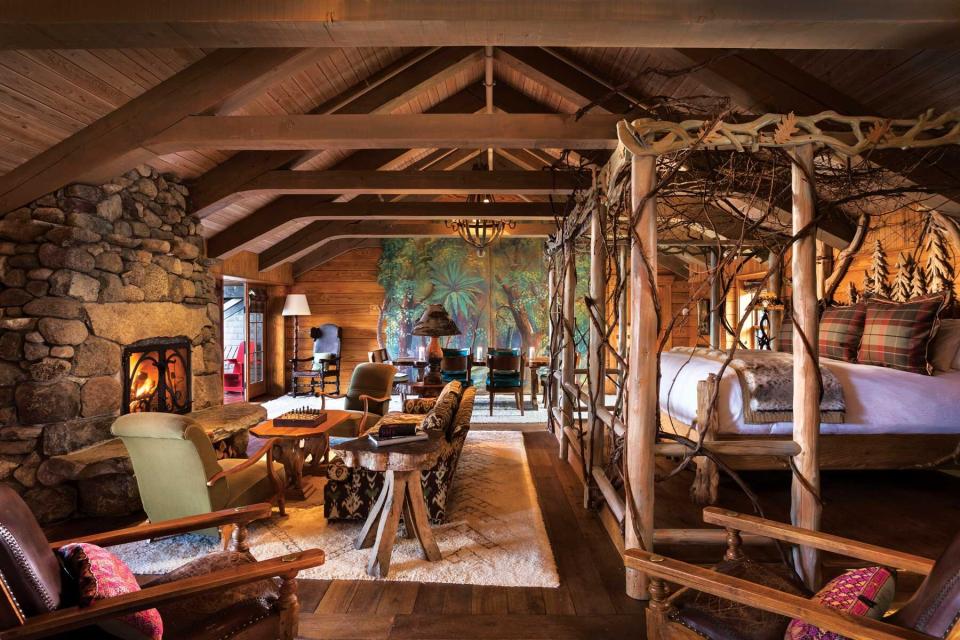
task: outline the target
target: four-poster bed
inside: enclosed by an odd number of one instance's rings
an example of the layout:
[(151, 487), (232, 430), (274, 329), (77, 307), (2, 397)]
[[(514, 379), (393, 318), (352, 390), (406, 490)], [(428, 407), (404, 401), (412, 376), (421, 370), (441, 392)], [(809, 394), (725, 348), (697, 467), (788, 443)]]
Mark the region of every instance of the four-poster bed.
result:
[[(909, 413), (887, 412), (886, 423), (875, 419), (884, 412), (873, 406), (867, 411), (853, 399), (848, 423), (821, 425), (821, 367), (817, 344), (819, 312), (816, 233), (824, 215), (816, 206), (815, 152), (824, 147), (837, 156), (858, 158), (875, 149), (926, 148), (960, 142), (960, 123), (955, 113), (904, 120), (842, 116), (827, 112), (808, 117), (768, 114), (746, 123), (690, 120), (678, 123), (642, 119), (617, 126), (621, 146), (596, 178), (593, 190), (580, 196), (548, 251), (564, 257), (552, 261), (553, 269), (561, 268), (560, 278), (568, 279), (576, 238), (590, 228), (592, 258), (610, 260), (611, 251), (598, 251), (595, 238), (617, 236), (618, 229), (604, 229), (605, 210), (629, 194), (629, 202), (613, 225), (622, 227), (630, 247), (629, 278), (618, 272), (615, 284), (607, 281), (611, 269), (591, 268), (591, 333), (586, 391), (574, 383), (571, 287), (555, 290), (551, 303), (556, 319), (552, 340), (554, 398), (561, 401), (564, 411), (550, 411), (562, 439), (561, 455), (578, 457), (589, 499), (601, 500), (624, 528), (623, 546), (651, 551), (656, 541), (689, 542), (722, 541), (722, 530), (655, 530), (653, 522), (656, 456), (690, 459), (698, 467), (693, 492), (702, 503), (716, 500), (719, 462), (729, 469), (792, 469), (791, 520), (797, 526), (817, 531), (820, 520), (819, 476), (821, 469), (885, 469), (953, 463), (960, 448), (960, 422), (950, 415), (960, 374), (954, 371), (932, 378), (874, 367), (842, 364), (839, 377), (856, 388), (865, 385), (857, 380), (874, 378), (871, 393), (912, 393), (915, 400), (932, 391), (942, 403), (930, 403), (913, 416), (922, 422), (915, 429)], [(792, 420), (755, 429), (737, 428), (736, 404), (717, 390), (717, 368), (698, 363), (677, 380), (683, 388), (682, 411), (672, 411), (662, 391), (682, 369), (669, 352), (661, 363), (659, 353), (676, 318), (667, 326), (656, 292), (658, 248), (677, 240), (657, 236), (658, 167), (667, 172), (684, 171), (678, 151), (753, 151), (776, 148), (789, 156), (792, 210), (787, 242), (768, 261), (775, 266), (789, 251), (792, 276), (793, 367)], [(626, 287), (629, 304), (629, 348), (625, 359), (622, 338), (615, 350), (611, 343), (612, 326), (627, 322), (622, 316), (610, 319), (595, 302), (601, 291), (608, 291)], [(615, 359), (626, 372), (626, 411), (610, 410), (599, 403), (604, 364)], [(862, 223), (838, 260), (839, 268), (821, 289), (831, 298), (863, 239)], [(809, 586), (819, 584), (819, 562), (815, 548), (796, 549), (796, 570)], [(622, 462), (624, 499), (614, 491), (598, 450), (611, 447)], [(647, 578), (628, 568), (627, 593), (634, 597), (646, 598)], [(718, 272), (709, 271), (700, 296), (713, 298), (711, 308), (716, 316)], [(952, 240), (960, 236), (954, 219), (932, 211), (931, 217)], [(581, 403), (589, 426), (575, 424), (570, 406)], [(744, 247), (743, 237), (728, 243), (719, 235), (713, 240), (719, 253), (727, 246)], [(596, 424), (606, 427), (598, 443)], [(719, 330), (711, 323), (714, 342)], [(657, 161), (672, 153), (669, 162)]]

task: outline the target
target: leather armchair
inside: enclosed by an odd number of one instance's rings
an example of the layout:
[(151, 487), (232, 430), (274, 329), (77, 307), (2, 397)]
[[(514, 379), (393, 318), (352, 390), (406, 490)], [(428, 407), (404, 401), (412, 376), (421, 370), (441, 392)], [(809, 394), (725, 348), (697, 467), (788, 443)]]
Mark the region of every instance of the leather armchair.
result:
[(286, 482), (283, 466), (273, 464), (273, 440), (268, 440), (250, 459), (217, 459), (213, 446), (202, 427), (186, 416), (159, 412), (124, 414), (111, 426), (111, 432), (122, 440), (130, 456), (144, 509), (152, 523), (262, 502), (277, 502), (282, 516), (284, 512), (284, 490)]
[[(136, 611), (157, 607), (164, 621), (165, 637), (193, 640), (216, 638), (274, 639), (291, 640), (297, 635), (299, 606), (296, 581), (298, 571), (323, 564), (324, 552), (315, 549), (263, 561), (255, 561), (246, 549), (245, 534), (248, 523), (271, 516), (271, 505), (261, 504), (51, 543), (22, 499), (10, 488), (0, 484), (0, 570), (4, 579), (0, 591), (0, 637), (4, 640), (26, 640), (53, 637), (110, 639), (114, 637), (93, 625)], [(102, 600), (81, 609), (68, 601), (68, 578), (61, 569), (55, 551), (68, 544), (80, 542), (107, 546), (184, 533), (211, 526), (234, 526), (231, 549), (201, 558), (147, 584), (140, 591)]]
[(357, 437), (373, 426), (388, 410), (397, 367), (383, 363), (361, 363), (354, 368), (346, 395), (323, 393), (319, 394), (322, 399), (321, 408), (325, 408), (326, 399), (344, 399), (344, 410), (351, 414), (350, 418), (328, 432), (331, 437), (350, 438)]
[[(626, 566), (649, 576), (651, 598), (647, 618), (647, 637), (662, 640), (693, 637), (729, 640), (742, 637), (735, 631), (746, 631), (748, 627), (731, 623), (732, 618), (756, 620), (763, 616), (768, 633), (760, 635), (755, 624), (749, 626), (750, 637), (782, 638), (790, 618), (798, 618), (827, 631), (856, 640), (947, 638), (960, 627), (960, 532), (936, 561), (930, 559), (709, 506), (703, 513), (704, 521), (727, 529), (728, 545), (724, 565), (735, 565), (745, 560), (741, 547), (741, 531), (793, 544), (802, 545), (877, 565), (925, 576), (919, 588), (898, 611), (879, 620), (851, 616), (784, 589), (778, 585), (731, 575), (729, 571), (714, 570), (692, 565), (638, 549), (626, 549), (624, 556)], [(667, 589), (666, 582), (679, 585), (681, 589), (671, 596)], [(687, 606), (692, 596), (699, 600), (698, 607)]]

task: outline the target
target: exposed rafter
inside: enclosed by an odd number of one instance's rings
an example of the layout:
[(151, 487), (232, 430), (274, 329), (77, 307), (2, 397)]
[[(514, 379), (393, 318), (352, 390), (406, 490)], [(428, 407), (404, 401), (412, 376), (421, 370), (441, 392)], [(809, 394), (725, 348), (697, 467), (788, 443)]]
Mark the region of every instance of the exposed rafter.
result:
[(567, 114), (493, 114), (299, 115), (275, 116), (189, 116), (146, 141), (143, 146), (157, 155), (192, 149), (337, 149), (493, 147), (612, 149), (616, 147), (615, 128), (618, 116), (589, 114), (577, 119)]
[[(332, 240), (340, 238), (358, 238), (417, 237), (457, 237), (457, 233), (447, 224), (435, 222), (420, 223), (400, 222), (392, 223), (357, 221), (347, 224), (340, 222), (327, 222), (324, 227), (315, 229), (308, 240), (309, 244), (314, 247), (321, 246)], [(515, 228), (504, 231), (504, 237), (516, 237), (545, 238), (556, 231), (556, 226), (551, 223), (518, 223)], [(303, 271), (297, 263), (294, 268), (295, 273)], [(261, 259), (261, 270), (263, 264)]]
[(315, 251), (295, 263), (294, 272), (295, 277), (309, 270), (320, 266), (348, 252), (356, 249), (373, 248), (381, 246), (381, 240), (377, 238), (358, 238), (350, 237), (332, 240), (323, 244)]
[(212, 111), (239, 93), (247, 94), (251, 86), (262, 88), (262, 76), (273, 76), (277, 69), (295, 68), (314, 54), (300, 49), (228, 49), (214, 52), (6, 174), (0, 177), (0, 212), (6, 212), (57, 189), (69, 182), (100, 182), (149, 160), (156, 155), (142, 147), (143, 139), (156, 135), (190, 115)]
[[(311, 114), (343, 114), (388, 113), (412, 100), (475, 62), (481, 49), (474, 47), (453, 47), (440, 49), (418, 50), (401, 59), (354, 87), (314, 109)], [(268, 171), (283, 167), (298, 168), (314, 157), (315, 153), (295, 149), (272, 151), (241, 151), (199, 178), (191, 186), (191, 194), (197, 215), (204, 217), (237, 199), (238, 187)], [(378, 163), (368, 168), (377, 168)]]
[(956, 3), (952, 0), (930, 0), (921, 3), (833, 2), (814, 0), (785, 4), (759, 0), (720, 3), (706, 7), (698, 0), (652, 0), (642, 3), (620, 0), (475, 0), (471, 2), (379, 0), (375, 3), (328, 0), (265, 3), (257, 0), (197, 0), (159, 4), (153, 0), (103, 0), (96, 2), (63, 2), (59, 0), (6, 0), (0, 13), (0, 43), (7, 48), (187, 47), (284, 46), (324, 46), (343, 47), (478, 44), (533, 46), (680, 47), (721, 47), (855, 49), (954, 47), (960, 38)]
[(286, 170), (268, 172), (240, 187), (241, 192), (253, 192), (263, 195), (298, 194), (341, 194), (345, 195), (370, 194), (460, 195), (477, 193), (538, 195), (547, 194), (566, 194), (589, 183), (589, 175), (567, 172), (521, 171), (467, 171), (445, 172), (403, 171), (293, 171)]

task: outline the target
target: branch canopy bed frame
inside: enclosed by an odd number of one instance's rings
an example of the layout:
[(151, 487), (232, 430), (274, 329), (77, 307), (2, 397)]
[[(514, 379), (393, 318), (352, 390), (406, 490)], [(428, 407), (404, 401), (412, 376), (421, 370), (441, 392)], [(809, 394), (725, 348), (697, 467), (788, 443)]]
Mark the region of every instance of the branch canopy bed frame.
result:
[[(624, 547), (653, 551), (654, 540), (701, 542), (721, 540), (722, 531), (684, 530), (656, 531), (653, 523), (656, 456), (690, 457), (691, 443), (658, 441), (658, 433), (688, 437), (732, 469), (792, 469), (791, 520), (795, 526), (816, 531), (821, 527), (820, 469), (895, 469), (955, 463), (960, 441), (960, 370), (930, 377), (867, 365), (823, 360), (842, 384), (849, 405), (843, 422), (821, 422), (818, 328), (821, 305), (817, 295), (815, 232), (817, 228), (814, 159), (816, 148), (825, 147), (842, 156), (855, 156), (874, 149), (915, 149), (960, 143), (960, 113), (949, 112), (937, 117), (929, 112), (916, 119), (841, 116), (831, 111), (805, 117), (769, 113), (747, 123), (695, 120), (669, 122), (644, 119), (618, 123), (619, 146), (606, 166), (596, 175), (593, 190), (580, 198), (547, 249), (551, 257), (551, 401), (561, 403), (549, 412), (552, 425), (559, 425), (562, 458), (572, 446), (581, 458), (588, 493), (592, 482), (614, 514), (623, 516)], [(761, 148), (780, 148), (790, 155), (792, 182), (792, 320), (794, 324), (792, 357), (792, 420), (760, 425), (746, 424), (735, 372), (728, 368), (719, 380), (720, 362), (695, 355), (666, 352), (660, 362), (656, 282), (658, 259), (657, 216), (657, 156), (678, 151), (754, 151)], [(620, 352), (616, 353), (592, 325), (588, 355), (590, 395), (573, 384), (573, 296), (575, 276), (571, 276), (575, 239), (590, 227), (592, 260), (612, 260), (594, 240), (602, 232), (607, 205), (629, 189), (629, 341), (624, 341), (624, 309), (619, 309)], [(625, 499), (620, 499), (600, 468), (594, 439), (598, 425), (614, 437), (623, 437), (623, 472)], [(625, 411), (609, 410), (597, 401), (605, 362), (611, 357), (623, 359), (627, 370)], [(698, 451), (693, 496), (702, 503), (715, 502), (719, 475), (715, 463)], [(794, 550), (795, 569), (810, 587), (820, 584), (819, 551), (801, 546)], [(825, 284), (829, 300), (861, 245), (865, 234), (863, 217), (850, 246), (839, 256), (839, 270)], [(930, 216), (960, 255), (960, 230), (955, 219), (930, 210)], [(602, 269), (591, 269), (591, 316), (604, 318), (599, 293), (605, 290)], [(648, 598), (648, 577), (628, 566), (626, 592), (634, 598)], [(893, 392), (919, 405), (916, 411), (890, 405), (877, 406), (862, 397)], [(574, 424), (571, 401), (587, 406), (590, 442)], [(670, 387), (682, 387), (681, 397), (670, 397)], [(663, 373), (658, 397), (657, 375)], [(804, 335), (814, 348), (805, 348)]]

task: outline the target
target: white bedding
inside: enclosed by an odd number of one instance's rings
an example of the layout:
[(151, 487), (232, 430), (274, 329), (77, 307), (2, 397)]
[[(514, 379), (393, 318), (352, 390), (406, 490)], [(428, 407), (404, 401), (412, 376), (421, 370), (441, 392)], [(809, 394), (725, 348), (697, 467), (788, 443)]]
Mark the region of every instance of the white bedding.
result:
[[(821, 424), (821, 434), (960, 434), (960, 371), (949, 371), (927, 376), (880, 367), (827, 359), (821, 359), (822, 364), (830, 367), (843, 387), (847, 409), (844, 424)], [(721, 364), (715, 360), (681, 353), (663, 352), (661, 362), (660, 406), (678, 420), (690, 425), (695, 420), (697, 407), (696, 383), (719, 371)], [(735, 372), (728, 367), (721, 381), (719, 416), (720, 433), (753, 435), (758, 434), (791, 435), (793, 423), (744, 424), (742, 393)]]

